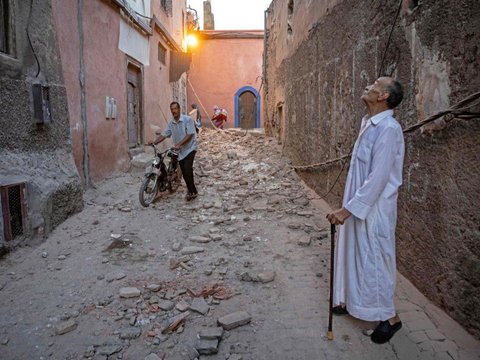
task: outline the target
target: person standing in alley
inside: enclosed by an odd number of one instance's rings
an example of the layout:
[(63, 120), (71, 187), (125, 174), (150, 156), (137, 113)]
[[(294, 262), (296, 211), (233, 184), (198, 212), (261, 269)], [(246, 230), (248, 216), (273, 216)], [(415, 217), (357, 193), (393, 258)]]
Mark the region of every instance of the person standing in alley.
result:
[(362, 119), (361, 128), (353, 150), (343, 198), (342, 208), (334, 211), (326, 216), (330, 223), (340, 225), (338, 244), (335, 249), (335, 259), (333, 301), (333, 313), (337, 315), (348, 314), (366, 321), (380, 321), (371, 335), (371, 340), (376, 343), (386, 343), (403, 326), (394, 307), (394, 297), (396, 277), (395, 235), (398, 189), (402, 183), (402, 175), (404, 156), (404, 140), (401, 126), (393, 116), (393, 109), (404, 99), (401, 83), (389, 77), (380, 77), (371, 85), (366, 87), (361, 98), (367, 109), (367, 115)]
[(227, 120), (227, 111), (224, 109), (219, 108), (216, 104), (213, 109), (214, 111), (214, 113), (212, 119), (213, 122), (216, 127), (223, 130), (224, 126), (224, 122), (228, 121)]
[(172, 102), (170, 105), (170, 109), (173, 116), (162, 133), (153, 143), (156, 144), (160, 143), (167, 138), (172, 137), (174, 147), (179, 153), (179, 163), (185, 183), (187, 187), (187, 192), (185, 199), (188, 201), (192, 200), (197, 197), (198, 193), (194, 181), (193, 164), (197, 148), (197, 143), (195, 127), (194, 123), (191, 117), (181, 114), (179, 102)]

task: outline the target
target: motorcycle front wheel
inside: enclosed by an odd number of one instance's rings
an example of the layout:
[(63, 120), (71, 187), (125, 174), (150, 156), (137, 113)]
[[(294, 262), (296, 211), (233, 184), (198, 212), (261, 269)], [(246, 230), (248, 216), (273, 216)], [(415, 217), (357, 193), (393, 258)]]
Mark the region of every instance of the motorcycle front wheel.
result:
[(139, 201), (142, 206), (147, 207), (153, 202), (157, 194), (157, 183), (156, 178), (158, 177), (154, 174), (149, 174), (151, 175), (146, 176), (142, 182), (139, 193)]
[(172, 166), (174, 165), (170, 164), (168, 168), (167, 175), (168, 173), (168, 184), (167, 186), (170, 193), (174, 193), (178, 188), (180, 183), (180, 178), (179, 180), (177, 169)]

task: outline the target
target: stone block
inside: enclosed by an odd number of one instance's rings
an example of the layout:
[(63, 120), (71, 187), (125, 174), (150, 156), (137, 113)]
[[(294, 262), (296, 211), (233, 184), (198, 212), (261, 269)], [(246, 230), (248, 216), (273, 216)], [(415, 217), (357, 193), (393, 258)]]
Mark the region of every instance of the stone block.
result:
[(311, 243), (311, 236), (307, 235), (303, 236), (302, 236), (297, 240), (297, 244), (300, 246), (304, 247), (308, 247)]
[(224, 331), (222, 327), (217, 327), (213, 328), (206, 328), (201, 330), (198, 334), (198, 336), (202, 339), (206, 339), (210, 340), (217, 339), (221, 339)]
[(189, 239), (191, 242), (200, 243), (207, 243), (211, 241), (212, 239), (210, 237), (200, 236), (193, 236), (189, 237)]
[(57, 324), (55, 328), (55, 331), (57, 335), (62, 335), (72, 331), (76, 329), (77, 328), (77, 324), (75, 321), (71, 320), (67, 320), (67, 321)]
[(168, 311), (174, 308), (175, 307), (175, 303), (171, 301), (167, 300), (160, 300), (158, 303), (159, 308), (165, 311)]
[(218, 345), (219, 341), (217, 339), (213, 340), (202, 339), (198, 339), (196, 343), (195, 347), (199, 354), (204, 355), (209, 355), (218, 353)]
[(131, 327), (127, 328), (124, 328), (119, 330), (119, 337), (122, 339), (133, 339), (138, 338), (141, 334), (141, 329), (137, 327)]
[(226, 330), (230, 330), (240, 326), (246, 325), (247, 324), (251, 321), (251, 317), (247, 312), (243, 311), (240, 311), (226, 315), (222, 317), (217, 320), (218, 324), (224, 328)]
[(104, 345), (97, 348), (97, 353), (101, 355), (108, 356), (110, 356), (121, 351), (123, 347), (120, 345)]
[(262, 283), (266, 283), (271, 282), (275, 279), (276, 273), (272, 271), (268, 271), (270, 272), (259, 273), (258, 276), (258, 281), (260, 281)]
[(119, 293), (121, 298), (130, 298), (139, 297), (141, 293), (141, 291), (135, 287), (123, 287), (125, 288), (121, 288)]
[(190, 304), (190, 309), (204, 315), (209, 311), (209, 307), (205, 300), (204, 299), (200, 297), (201, 298), (194, 298), (191, 305)]
[(204, 252), (204, 248), (195, 246), (186, 246), (188, 247), (184, 247), (181, 251), (181, 253), (185, 255), (199, 253)]
[(178, 311), (183, 312), (189, 309), (190, 307), (190, 305), (186, 302), (183, 300), (182, 300), (175, 305), (177, 306), (175, 306)]

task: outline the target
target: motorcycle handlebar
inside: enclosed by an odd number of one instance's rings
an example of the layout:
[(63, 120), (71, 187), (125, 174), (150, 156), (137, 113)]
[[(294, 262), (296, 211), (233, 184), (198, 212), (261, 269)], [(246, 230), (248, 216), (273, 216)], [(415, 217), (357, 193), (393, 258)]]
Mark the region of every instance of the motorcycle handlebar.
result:
[[(172, 148), (169, 148), (163, 152), (162, 152), (159, 154), (163, 155), (171, 151), (174, 154), (178, 156), (178, 152), (174, 147), (170, 147)], [(160, 152), (158, 150), (155, 143), (149, 143), (144, 145), (148, 146), (152, 146), (153, 147), (156, 154)]]

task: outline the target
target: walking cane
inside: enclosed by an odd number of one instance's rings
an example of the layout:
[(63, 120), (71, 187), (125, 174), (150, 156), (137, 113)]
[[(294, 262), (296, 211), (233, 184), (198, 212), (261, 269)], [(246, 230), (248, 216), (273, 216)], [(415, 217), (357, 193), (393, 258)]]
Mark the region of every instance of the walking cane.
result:
[(335, 235), (336, 229), (335, 224), (331, 224), (331, 248), (330, 271), (330, 288), (329, 311), (329, 318), (327, 335), (327, 339), (329, 340), (333, 340), (332, 314), (333, 304), (333, 295), (334, 273), (334, 255), (335, 239)]

